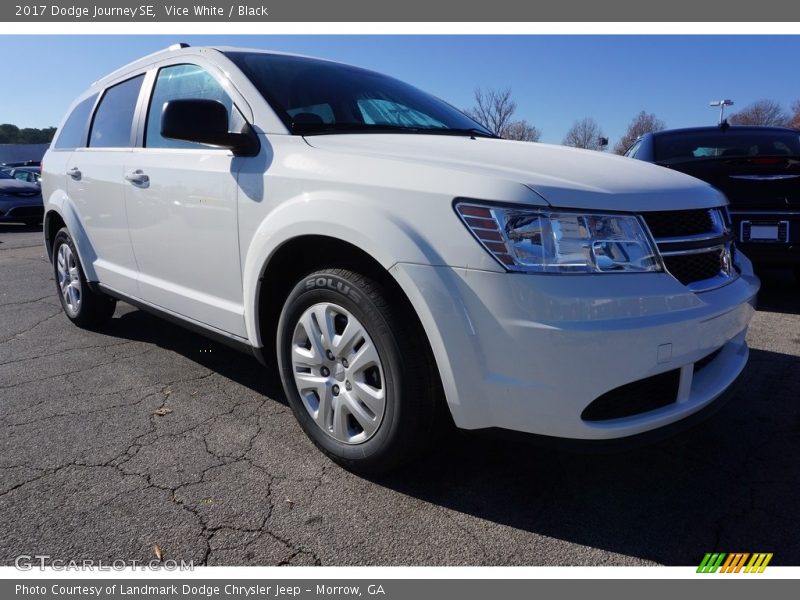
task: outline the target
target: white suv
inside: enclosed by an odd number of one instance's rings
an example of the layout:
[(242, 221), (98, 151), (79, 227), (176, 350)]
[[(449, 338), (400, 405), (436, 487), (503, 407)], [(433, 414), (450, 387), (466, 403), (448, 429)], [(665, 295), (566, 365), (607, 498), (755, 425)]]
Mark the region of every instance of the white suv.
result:
[(367, 471), (386, 470), (412, 457), (436, 438), (437, 424), (450, 419), (461, 429), (495, 428), (576, 440), (635, 439), (716, 405), (743, 369), (748, 357), (745, 335), (759, 285), (748, 260), (733, 248), (724, 196), (705, 183), (658, 166), (596, 152), (502, 140), (448, 104), (396, 80), (367, 70), (312, 58), (230, 48), (191, 48), (181, 44), (134, 62), (97, 82), (76, 100), (44, 160), (45, 237), (64, 311), (79, 326), (97, 326), (113, 314), (117, 298), (174, 320), (278, 365), (288, 401), (305, 432), (323, 451), (347, 467)]

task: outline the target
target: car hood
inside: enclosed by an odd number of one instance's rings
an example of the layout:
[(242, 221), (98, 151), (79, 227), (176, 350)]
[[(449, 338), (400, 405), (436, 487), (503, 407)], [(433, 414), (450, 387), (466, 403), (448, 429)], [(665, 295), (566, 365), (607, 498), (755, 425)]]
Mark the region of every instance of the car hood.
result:
[[(485, 138), (457, 136), (409, 134), (334, 134), (309, 136), (305, 138), (309, 146), (327, 151), (427, 165), (520, 183), (534, 191), (553, 207), (610, 210), (672, 210), (718, 206), (726, 203), (724, 196), (706, 183), (687, 175), (644, 162), (595, 151), (583, 150), (563, 146)], [(501, 201), (505, 198), (490, 198)]]
[(14, 195), (31, 196), (40, 193), (40, 188), (38, 185), (14, 179), (0, 179), (0, 193), (8, 195)]

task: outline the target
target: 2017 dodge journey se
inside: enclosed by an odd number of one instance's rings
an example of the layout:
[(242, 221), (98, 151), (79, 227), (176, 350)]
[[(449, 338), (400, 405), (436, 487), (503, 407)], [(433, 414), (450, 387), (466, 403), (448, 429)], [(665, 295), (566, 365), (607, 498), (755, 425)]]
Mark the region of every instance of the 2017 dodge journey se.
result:
[(746, 257), (735, 251), (724, 195), (697, 179), (640, 161), (564, 147), (502, 140), (448, 104), (388, 76), (328, 61), (254, 50), (188, 47), (182, 44), (134, 62), (93, 84), (72, 106), (43, 162), (46, 243), (64, 312), (78, 326), (95, 327), (113, 315), (117, 298), (177, 321), (277, 364), (288, 401), (304, 431), (329, 456), (352, 469), (375, 472), (397, 466), (437, 440), (437, 423), (450, 419), (462, 429), (502, 429), (576, 440), (629, 438), (666, 427), (716, 404), (744, 368), (748, 355), (745, 337), (759, 283)]

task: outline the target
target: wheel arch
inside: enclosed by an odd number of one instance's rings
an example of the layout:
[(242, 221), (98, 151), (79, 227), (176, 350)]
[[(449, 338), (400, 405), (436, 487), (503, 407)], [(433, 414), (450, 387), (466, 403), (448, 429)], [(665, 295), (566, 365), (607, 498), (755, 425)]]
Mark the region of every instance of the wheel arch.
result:
[(48, 202), (44, 219), (44, 238), (48, 258), (52, 263), (53, 255), (52, 255), (54, 239), (58, 231), (63, 227), (67, 228), (75, 246), (86, 278), (88, 282), (97, 282), (98, 278), (94, 266), (97, 256), (77, 212), (69, 199), (64, 197), (56, 201)]
[(64, 220), (58, 212), (54, 210), (49, 210), (45, 215), (43, 228), (45, 245), (48, 257), (48, 258), (52, 264), (53, 258), (53, 244), (55, 236), (61, 228), (66, 227), (66, 224)]
[[(407, 294), (383, 264), (361, 248), (350, 242), (334, 237), (316, 234), (309, 234), (291, 238), (276, 248), (263, 267), (255, 289), (254, 310), (254, 327), (267, 362), (274, 358), (275, 347), (269, 341), (274, 340), (281, 310), (287, 297), (300, 278), (309, 273), (324, 268), (346, 268), (371, 277), (389, 290), (393, 298), (397, 298), (415, 320), (415, 325), (423, 330), (417, 313)], [(426, 342), (430, 350), (430, 341)]]

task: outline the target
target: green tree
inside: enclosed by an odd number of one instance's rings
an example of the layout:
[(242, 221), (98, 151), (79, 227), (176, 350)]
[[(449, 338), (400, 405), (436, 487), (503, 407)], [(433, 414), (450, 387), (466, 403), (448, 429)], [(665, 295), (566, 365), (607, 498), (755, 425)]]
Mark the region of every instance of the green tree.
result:
[(20, 129), (17, 125), (7, 124), (0, 124), (0, 144), (32, 144), (47, 143), (51, 142), (56, 130), (55, 126), (41, 129), (37, 128), (26, 128)]

